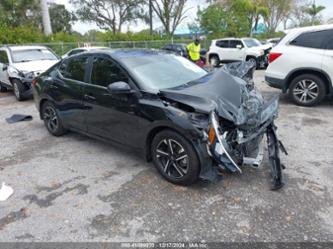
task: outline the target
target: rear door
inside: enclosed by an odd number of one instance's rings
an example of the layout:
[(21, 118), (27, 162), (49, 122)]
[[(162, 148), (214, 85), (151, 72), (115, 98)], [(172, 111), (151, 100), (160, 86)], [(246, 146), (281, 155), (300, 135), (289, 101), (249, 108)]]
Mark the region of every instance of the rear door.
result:
[(326, 34), (327, 34), (327, 38), (325, 42), (325, 45), (326, 49), (324, 55), (322, 66), (322, 70), (328, 74), (330, 78), (331, 82), (332, 85), (333, 83), (333, 30), (328, 30)]
[(7, 51), (3, 49), (1, 49), (0, 52), (0, 82), (4, 83), (5, 84), (11, 86), (8, 74), (7, 68), (9, 64), (9, 55)]
[(135, 120), (139, 118), (135, 114), (137, 109), (138, 99), (135, 94), (110, 94), (107, 89), (107, 86), (112, 83), (122, 81), (127, 83), (131, 86), (132, 84), (129, 76), (120, 66), (107, 55), (99, 55), (93, 57), (90, 76), (90, 83), (85, 85), (84, 92), (84, 102), (86, 111), (84, 115), (87, 126), (88, 132), (103, 138), (112, 140), (122, 144), (129, 145), (136, 148), (138, 144), (135, 140), (139, 123)]
[(82, 131), (86, 131), (86, 127), (84, 123), (83, 115), (84, 111), (83, 98), (83, 88), (87, 79), (87, 72), (89, 56), (76, 56), (71, 58), (65, 59), (59, 66), (57, 74), (52, 80), (52, 84), (50, 84), (47, 92), (51, 97), (56, 105), (59, 112), (61, 118), (65, 126)]

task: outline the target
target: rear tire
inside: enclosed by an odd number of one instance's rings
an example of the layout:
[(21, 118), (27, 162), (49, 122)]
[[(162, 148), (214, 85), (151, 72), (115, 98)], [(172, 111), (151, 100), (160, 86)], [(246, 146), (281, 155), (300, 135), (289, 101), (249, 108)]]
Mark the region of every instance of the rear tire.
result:
[(175, 184), (182, 185), (190, 185), (197, 181), (199, 173), (200, 167), (199, 159), (193, 146), (190, 142), (178, 133), (171, 130), (163, 130), (154, 137), (151, 146), (151, 153), (153, 162), (155, 166), (159, 172), (166, 180)]
[(210, 55), (209, 61), (210, 65), (212, 65), (214, 67), (218, 67), (220, 64), (221, 63), (219, 57), (216, 55), (212, 55), (211, 57)]
[(48, 101), (49, 102), (44, 103), (41, 109), (42, 111), (41, 115), (45, 125), (47, 129), (52, 135), (56, 136), (60, 136), (66, 133), (66, 131), (63, 126), (61, 120), (55, 107), (52, 103)]
[(325, 84), (321, 78), (315, 75), (311, 74), (303, 74), (293, 79), (290, 85), (289, 90), (289, 95), (293, 102), (297, 105), (308, 107), (317, 105), (325, 98), (326, 94), (326, 88)]
[(13, 79), (12, 81), (13, 91), (15, 96), (18, 101), (20, 101), (24, 100), (23, 95), (24, 91), (25, 93), (25, 88), (21, 81), (17, 79)]

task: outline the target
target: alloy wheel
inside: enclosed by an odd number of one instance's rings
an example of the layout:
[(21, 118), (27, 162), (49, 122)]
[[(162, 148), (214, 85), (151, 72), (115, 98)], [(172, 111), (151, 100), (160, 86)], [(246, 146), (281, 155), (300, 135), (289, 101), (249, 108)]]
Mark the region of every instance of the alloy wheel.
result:
[(175, 179), (183, 178), (187, 174), (189, 166), (189, 158), (184, 148), (180, 143), (173, 139), (164, 139), (160, 141), (156, 149), (156, 156), (165, 174)]
[(319, 95), (319, 88), (316, 82), (312, 80), (308, 79), (298, 81), (293, 90), (293, 95), (302, 103), (306, 103), (304, 104), (314, 101)]
[(55, 132), (58, 128), (59, 124), (59, 122), (56, 111), (51, 106), (47, 106), (44, 111), (44, 115), (43, 117), (46, 122), (47, 127), (51, 132)]

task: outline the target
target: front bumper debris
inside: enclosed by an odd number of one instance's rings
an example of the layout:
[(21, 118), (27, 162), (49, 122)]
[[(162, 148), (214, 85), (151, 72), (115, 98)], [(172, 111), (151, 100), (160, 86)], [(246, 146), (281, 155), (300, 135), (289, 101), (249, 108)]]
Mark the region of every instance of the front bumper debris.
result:
[(208, 147), (209, 153), (220, 168), (225, 169), (225, 168), (234, 173), (237, 172), (242, 173), (242, 166), (251, 166), (257, 168), (262, 164), (264, 156), (264, 137), (266, 134), (267, 142), (268, 155), (273, 181), (271, 189), (273, 190), (277, 190), (283, 187), (282, 174), (282, 170), (284, 167), (281, 163), (279, 154), (280, 150), (287, 154), (286, 150), (282, 144), (278, 139), (276, 133), (276, 128), (274, 124), (274, 116), (267, 117), (266, 110), (270, 110), (272, 114), (275, 113), (276, 106), (272, 103), (261, 113), (265, 121), (257, 131), (245, 138), (241, 136), (238, 138), (237, 145), (249, 145), (256, 148), (256, 155), (246, 155), (246, 151), (240, 157), (233, 145), (232, 147), (226, 138), (226, 134), (222, 130), (219, 124), (217, 115), (213, 111), (210, 115), (210, 120), (211, 126), (214, 130), (216, 139), (208, 141)]

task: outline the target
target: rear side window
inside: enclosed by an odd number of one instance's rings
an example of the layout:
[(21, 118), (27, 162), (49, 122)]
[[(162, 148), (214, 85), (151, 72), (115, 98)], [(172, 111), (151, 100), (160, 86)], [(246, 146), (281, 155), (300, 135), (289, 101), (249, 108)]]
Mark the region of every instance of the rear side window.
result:
[(0, 63), (4, 64), (8, 64), (9, 63), (8, 56), (6, 51), (0, 51)]
[(292, 41), (290, 43), (291, 45), (303, 47), (319, 49), (325, 49), (326, 47), (326, 43), (328, 40), (330, 36), (331, 31), (330, 30), (326, 30), (324, 31), (320, 31), (305, 33), (300, 35)]
[(229, 41), (227, 40), (219, 40), (221, 41), (216, 41), (216, 46), (223, 48), (229, 48)]
[(230, 43), (230, 48), (237, 48), (238, 44), (239, 45), (243, 47), (244, 47), (242, 42), (239, 40), (231, 40)]
[(123, 72), (123, 70), (118, 67), (115, 63), (110, 60), (106, 58), (99, 57), (95, 57), (97, 58), (94, 58), (92, 71), (91, 78), (91, 83), (95, 85), (99, 85), (105, 87), (106, 87), (110, 84), (118, 81), (122, 81), (128, 83), (128, 79), (127, 75)]
[(88, 57), (76, 57), (74, 58), (68, 59), (63, 62), (59, 67), (59, 71), (64, 78), (66, 78), (84, 82), (86, 68), (88, 61)]

